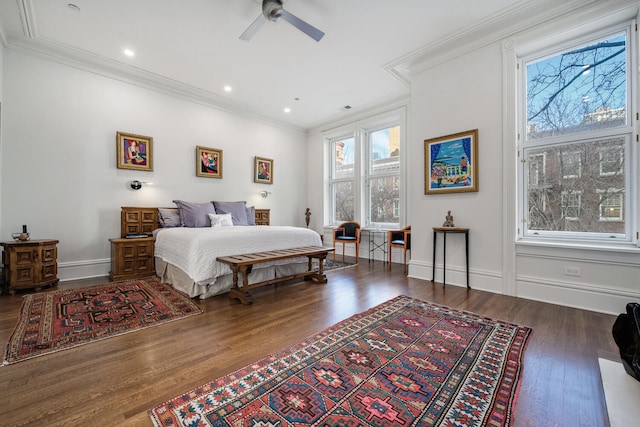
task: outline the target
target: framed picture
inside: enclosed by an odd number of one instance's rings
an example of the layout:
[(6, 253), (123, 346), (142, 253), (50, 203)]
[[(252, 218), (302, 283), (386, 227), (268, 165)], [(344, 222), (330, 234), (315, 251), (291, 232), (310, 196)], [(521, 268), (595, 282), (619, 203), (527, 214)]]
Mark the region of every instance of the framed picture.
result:
[(254, 182), (258, 183), (271, 184), (273, 183), (273, 160), (256, 156), (254, 166)]
[(124, 169), (131, 169), (143, 171), (153, 171), (153, 137), (117, 132), (116, 142), (117, 144), (117, 168)]
[(444, 136), (424, 141), (425, 169), (425, 194), (453, 193), (462, 192), (478, 192), (478, 129)]
[(222, 150), (218, 149), (199, 146), (196, 147), (196, 176), (214, 178), (222, 178), (223, 167), (222, 160)]

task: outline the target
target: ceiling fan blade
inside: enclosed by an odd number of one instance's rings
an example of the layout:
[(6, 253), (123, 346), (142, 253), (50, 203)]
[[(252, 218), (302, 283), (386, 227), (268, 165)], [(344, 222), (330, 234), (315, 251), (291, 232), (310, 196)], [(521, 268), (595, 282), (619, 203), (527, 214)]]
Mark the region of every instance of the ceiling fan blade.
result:
[(325, 34), (325, 33), (321, 31), (313, 26), (287, 11), (282, 8), (282, 18), (306, 34), (310, 37), (319, 42)]
[(255, 34), (260, 28), (266, 20), (264, 16), (261, 13), (254, 21), (242, 34), (239, 38), (242, 40), (249, 41)]

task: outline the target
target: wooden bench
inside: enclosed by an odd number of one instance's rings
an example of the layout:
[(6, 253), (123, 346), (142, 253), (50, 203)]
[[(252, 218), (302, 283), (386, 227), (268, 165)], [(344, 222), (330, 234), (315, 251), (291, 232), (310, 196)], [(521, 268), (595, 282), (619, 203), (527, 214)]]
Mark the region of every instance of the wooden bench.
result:
[[(334, 251), (334, 248), (311, 246), (303, 247), (228, 256), (218, 257), (217, 261), (229, 265), (233, 273), (233, 285), (229, 292), (229, 297), (237, 299), (244, 304), (252, 304), (252, 297), (249, 290), (254, 288), (297, 278), (304, 277), (306, 281), (313, 279), (321, 283), (327, 283), (326, 277), (323, 273), (323, 265), (328, 253)], [(251, 272), (254, 265), (263, 263), (304, 256), (308, 257), (308, 271), (283, 277), (271, 279), (249, 285), (248, 282), (248, 277)], [(314, 270), (312, 264), (313, 259), (319, 259), (319, 266), (317, 270)], [(242, 273), (242, 287), (238, 287), (238, 273)]]

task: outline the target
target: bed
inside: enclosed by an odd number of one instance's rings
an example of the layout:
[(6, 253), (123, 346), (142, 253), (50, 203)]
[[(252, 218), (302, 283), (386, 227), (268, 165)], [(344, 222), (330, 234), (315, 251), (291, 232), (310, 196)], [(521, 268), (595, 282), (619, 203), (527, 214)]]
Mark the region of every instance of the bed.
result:
[[(230, 267), (215, 260), (219, 257), (268, 250), (277, 250), (309, 246), (322, 246), (322, 240), (317, 232), (302, 227), (253, 225), (243, 226), (207, 226), (201, 212), (197, 212), (202, 222), (194, 221), (188, 222), (190, 226), (182, 226), (182, 219), (176, 220), (176, 214), (182, 212), (178, 203), (179, 208), (150, 208), (122, 207), (122, 231), (124, 238), (128, 234), (146, 234), (155, 236), (154, 250), (156, 274), (165, 282), (190, 296), (203, 299), (228, 292), (233, 284), (233, 276)], [(249, 284), (257, 283), (301, 273), (308, 270), (308, 260), (305, 256), (255, 265), (249, 277)], [(256, 223), (254, 218), (259, 218), (264, 225), (269, 216), (268, 211), (250, 208), (246, 208), (246, 214), (254, 217), (246, 219), (248, 224)], [(225, 216), (230, 215), (228, 205), (226, 211)], [(215, 211), (224, 210), (225, 206), (219, 207)], [(242, 218), (235, 218), (238, 222), (242, 223)], [(174, 220), (168, 220), (169, 214)]]

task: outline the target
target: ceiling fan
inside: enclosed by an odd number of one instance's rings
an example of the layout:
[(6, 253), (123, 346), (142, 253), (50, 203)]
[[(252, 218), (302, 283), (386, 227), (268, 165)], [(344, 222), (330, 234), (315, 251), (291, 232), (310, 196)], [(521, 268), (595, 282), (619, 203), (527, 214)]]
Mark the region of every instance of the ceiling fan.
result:
[(262, 14), (258, 16), (254, 22), (250, 25), (240, 37), (240, 39), (248, 41), (250, 40), (263, 24), (267, 20), (275, 22), (282, 18), (315, 40), (320, 41), (324, 35), (324, 33), (313, 26), (294, 15), (284, 9), (282, 0), (262, 0)]

